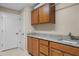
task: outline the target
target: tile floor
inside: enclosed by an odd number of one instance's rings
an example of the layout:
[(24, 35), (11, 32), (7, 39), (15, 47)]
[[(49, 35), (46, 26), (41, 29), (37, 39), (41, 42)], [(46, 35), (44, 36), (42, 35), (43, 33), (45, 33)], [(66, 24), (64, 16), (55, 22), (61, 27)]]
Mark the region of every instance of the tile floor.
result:
[(17, 49), (13, 49), (5, 51), (0, 51), (0, 56), (31, 56), (26, 52), (28, 51), (25, 51), (19, 48), (15, 48)]

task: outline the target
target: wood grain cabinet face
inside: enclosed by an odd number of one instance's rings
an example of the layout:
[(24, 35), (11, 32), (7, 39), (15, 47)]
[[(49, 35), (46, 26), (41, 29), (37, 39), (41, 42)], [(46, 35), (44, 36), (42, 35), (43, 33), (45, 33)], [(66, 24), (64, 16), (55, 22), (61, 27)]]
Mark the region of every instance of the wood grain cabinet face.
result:
[[(54, 3), (51, 3), (51, 4), (50, 3), (45, 4), (39, 7), (40, 7), (32, 11), (32, 23), (34, 25), (34, 24), (55, 23), (55, 6)], [(53, 7), (52, 5), (54, 5)], [(52, 7), (51, 7), (52, 6)]]
[(38, 9), (36, 9), (32, 11), (32, 20), (31, 21), (32, 25), (38, 24), (39, 18), (38, 13)]
[(39, 54), (39, 41), (38, 40), (40, 39), (33, 38), (32, 49), (32, 53), (34, 56), (38, 56)]
[(79, 49), (78, 47), (69, 46), (69, 45), (62, 44), (55, 42), (51, 41), (53, 42), (45, 40), (32, 37), (28, 37), (27, 44), (28, 42), (28, 52), (33, 55), (36, 56), (40, 56), (38, 55), (43, 56), (50, 56), (48, 55), (53, 56), (73, 56), (71, 55), (75, 56), (79, 56), (79, 51), (78, 53)]
[(50, 52), (50, 56), (63, 56), (64, 54), (64, 53), (60, 51), (55, 49), (51, 49)]
[(55, 23), (55, 6), (54, 5), (56, 4), (52, 3), (51, 2), (50, 7), (49, 12), (50, 10), (49, 14), (50, 18), (50, 23), (51, 21), (54, 25)]
[(30, 37), (28, 37), (27, 42), (27, 47), (28, 45), (27, 49), (30, 54), (32, 54), (32, 38)]
[(39, 40), (35, 38), (29, 37), (28, 38), (28, 52), (33, 55), (36, 56), (40, 55), (39, 54)]
[(40, 7), (39, 10), (39, 23), (48, 23), (49, 21), (49, 4), (45, 4), (45, 5)]
[(48, 47), (43, 45), (40, 45), (40, 53), (42, 53), (48, 56)]
[(50, 42), (50, 48), (53, 48), (63, 52), (65, 57), (67, 55), (68, 55), (72, 56), (70, 55), (75, 56), (79, 56), (79, 51), (78, 53), (79, 49), (78, 47), (74, 47), (69, 45), (62, 44), (53, 42)]
[(48, 46), (48, 41), (44, 40), (40, 40), (40, 45), (43, 45)]
[(42, 54), (46, 56), (50, 55), (49, 54), (48, 50), (49, 51), (48, 41), (44, 40), (40, 40), (40, 52), (39, 50), (40, 56)]

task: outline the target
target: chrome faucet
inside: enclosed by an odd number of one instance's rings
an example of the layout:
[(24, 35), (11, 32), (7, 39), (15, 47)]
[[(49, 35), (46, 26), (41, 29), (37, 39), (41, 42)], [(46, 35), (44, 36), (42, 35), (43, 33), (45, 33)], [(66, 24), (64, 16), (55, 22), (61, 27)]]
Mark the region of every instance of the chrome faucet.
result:
[(70, 31), (68, 35), (71, 39), (72, 40), (79, 40), (79, 39), (74, 36), (73, 36), (71, 32)]

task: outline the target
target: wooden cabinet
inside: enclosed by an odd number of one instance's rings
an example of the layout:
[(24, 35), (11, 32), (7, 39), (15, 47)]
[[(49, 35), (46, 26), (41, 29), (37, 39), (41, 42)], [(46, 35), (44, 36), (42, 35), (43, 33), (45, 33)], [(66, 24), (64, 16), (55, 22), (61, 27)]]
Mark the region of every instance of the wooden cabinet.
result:
[(49, 51), (50, 55), (51, 56), (64, 56), (64, 53), (60, 50), (57, 49), (53, 47), (53, 42), (50, 42), (50, 50), (49, 48), (50, 52)]
[(37, 39), (32, 37), (28, 37), (28, 52), (33, 55), (36, 56), (38, 56), (39, 52), (39, 40)]
[[(51, 48), (50, 51), (50, 56), (77, 56), (76, 53), (72, 54), (67, 52), (68, 51), (64, 51), (59, 49)], [(63, 46), (63, 48), (64, 48), (64, 47)], [(73, 53), (73, 52), (72, 51), (72, 53)]]
[[(32, 24), (38, 24), (51, 23), (55, 23), (55, 4), (53, 3), (47, 3), (43, 5), (36, 9), (32, 11)], [(53, 5), (53, 6), (52, 7), (52, 5)]]
[(28, 53), (32, 54), (32, 38), (30, 37), (26, 37), (28, 38), (27, 41), (27, 47)]
[[(60, 55), (65, 56), (70, 56), (68, 55), (72, 56), (71, 55), (75, 56), (79, 56), (79, 51), (78, 53), (79, 49), (79, 48), (71, 46), (58, 43), (54, 42), (50, 42), (50, 49), (51, 51), (51, 48), (58, 49), (56, 50), (61, 51), (62, 54)], [(51, 53), (52, 52), (50, 52), (50, 53)]]
[(42, 6), (39, 8), (39, 23), (48, 23), (50, 21), (49, 18), (49, 4), (46, 4)]
[(50, 3), (50, 7), (49, 11), (51, 12), (49, 12), (50, 18), (50, 23), (51, 21), (54, 25), (55, 23), (55, 4), (54, 3)]
[(50, 56), (63, 56), (65, 54), (63, 52), (55, 49), (51, 48), (50, 52)]
[(40, 56), (38, 55), (43, 56), (79, 56), (79, 51), (78, 53), (79, 49), (78, 47), (76, 47), (72, 46), (59, 43), (55, 42), (42, 39), (40, 39), (32, 37), (28, 37), (28, 42), (27, 40), (28, 46), (28, 52), (33, 55), (36, 56)]
[(48, 50), (49, 45), (48, 47), (48, 41), (47, 40), (43, 40), (32, 37), (28, 37), (28, 42), (27, 40), (28, 46), (28, 51), (31, 55), (38, 56), (38, 55), (43, 56), (48, 56), (49, 53)]
[(38, 56), (39, 52), (39, 41), (38, 40), (40, 39), (33, 38), (32, 49), (32, 53), (34, 56)]
[(40, 56), (43, 55), (48, 56), (49, 54), (48, 49), (49, 51), (48, 41), (44, 40), (40, 40), (40, 52), (39, 50)]
[(32, 25), (34, 25), (38, 24), (39, 18), (38, 13), (38, 9), (36, 9), (32, 11), (32, 20), (31, 21)]
[(44, 45), (48, 47), (48, 41), (46, 40), (41, 39), (40, 41), (40, 45)]
[[(48, 3), (50, 4), (45, 4), (39, 8), (39, 23), (55, 23), (55, 4), (53, 3)], [(52, 7), (52, 5), (53, 5), (53, 6)]]

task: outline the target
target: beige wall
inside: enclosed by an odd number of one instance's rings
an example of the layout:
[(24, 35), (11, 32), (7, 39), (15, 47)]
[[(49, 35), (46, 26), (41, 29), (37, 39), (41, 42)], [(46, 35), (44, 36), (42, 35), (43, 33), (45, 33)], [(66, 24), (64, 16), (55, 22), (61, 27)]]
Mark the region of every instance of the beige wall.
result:
[(42, 25), (40, 25), (34, 26), (36, 32), (45, 33), (57, 34), (61, 34), (68, 35), (69, 32), (72, 32), (73, 35), (79, 35), (79, 4), (66, 4), (68, 3), (64, 4), (65, 3), (61, 4), (60, 4), (56, 6), (56, 24), (51, 24), (53, 25), (49, 24), (44, 25), (46, 24)]
[(20, 12), (15, 10), (10, 9), (2, 7), (0, 7), (0, 12), (8, 12), (9, 13), (20, 14)]

